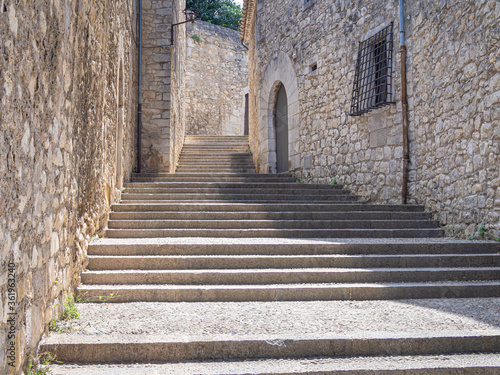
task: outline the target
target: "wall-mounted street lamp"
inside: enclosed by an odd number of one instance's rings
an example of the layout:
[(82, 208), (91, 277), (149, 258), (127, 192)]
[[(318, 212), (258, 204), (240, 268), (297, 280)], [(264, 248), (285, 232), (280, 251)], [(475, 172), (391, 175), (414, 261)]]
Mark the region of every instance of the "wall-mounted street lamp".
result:
[(171, 29), (171, 45), (175, 44), (174, 43), (174, 27), (183, 24), (191, 22), (194, 22), (198, 17), (200, 13), (200, 11), (196, 9), (188, 8), (190, 9), (185, 9), (184, 12), (186, 19), (185, 21), (174, 24), (172, 24)]

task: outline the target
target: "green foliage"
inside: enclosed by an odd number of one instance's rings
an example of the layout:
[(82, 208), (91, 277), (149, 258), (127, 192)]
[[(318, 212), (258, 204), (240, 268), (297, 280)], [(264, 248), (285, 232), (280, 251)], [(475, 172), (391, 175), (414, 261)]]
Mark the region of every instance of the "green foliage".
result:
[(201, 39), (199, 35), (195, 34), (196, 35), (192, 35), (191, 37), (194, 41), (195, 43), (199, 44), (201, 43)]
[(50, 366), (52, 362), (56, 362), (60, 363), (62, 362), (56, 361), (56, 357), (53, 353), (46, 352), (37, 357), (33, 357), (33, 355), (29, 356), (27, 368), (27, 375), (43, 375), (50, 374), (51, 372)]
[(49, 324), (49, 331), (62, 332), (71, 331), (72, 329), (70, 324), (60, 324), (63, 322), (68, 322), (74, 319), (78, 319), (80, 316), (80, 314), (75, 303), (75, 300), (73, 296), (70, 296), (65, 299), (63, 306), (63, 311), (61, 316), (61, 320), (53, 319)]
[(236, 30), (238, 30), (242, 15), (242, 11), (241, 6), (235, 3), (231, 0), (186, 0), (186, 8), (193, 8), (198, 10), (201, 12), (198, 18), (206, 22)]
[(479, 235), (483, 236), (486, 233), (485, 224), (484, 222), (479, 225), (478, 230)]
[(337, 185), (337, 181), (336, 178), (332, 178), (334, 179), (329, 183), (332, 185)]

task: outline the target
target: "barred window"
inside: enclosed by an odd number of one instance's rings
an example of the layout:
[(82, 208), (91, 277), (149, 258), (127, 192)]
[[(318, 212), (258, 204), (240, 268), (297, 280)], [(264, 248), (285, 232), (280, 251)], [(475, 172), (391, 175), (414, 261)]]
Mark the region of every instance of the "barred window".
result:
[(359, 116), (372, 110), (389, 104), (393, 104), (392, 81), (392, 63), (393, 41), (393, 22), (391, 24), (373, 36), (359, 43), (359, 47), (355, 71), (350, 116)]

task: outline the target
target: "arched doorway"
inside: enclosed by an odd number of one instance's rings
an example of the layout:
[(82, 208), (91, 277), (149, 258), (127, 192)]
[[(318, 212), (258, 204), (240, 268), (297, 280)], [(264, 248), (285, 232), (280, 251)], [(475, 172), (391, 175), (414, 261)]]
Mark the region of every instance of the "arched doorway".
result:
[(277, 173), (287, 172), (289, 168), (288, 162), (289, 158), (288, 145), (288, 107), (287, 94), (284, 85), (281, 85), (278, 91), (275, 107), (274, 116), (275, 137), (276, 145), (276, 169)]

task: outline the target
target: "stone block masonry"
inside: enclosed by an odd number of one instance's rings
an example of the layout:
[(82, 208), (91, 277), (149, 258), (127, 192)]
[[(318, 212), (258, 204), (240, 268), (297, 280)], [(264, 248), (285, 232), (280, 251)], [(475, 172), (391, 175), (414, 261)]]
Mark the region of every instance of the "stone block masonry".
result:
[[(272, 116), (276, 100), (276, 88), (283, 83), (288, 94), (289, 134), (289, 171), (312, 183), (329, 183), (334, 179), (367, 200), (380, 203), (400, 202), (402, 181), (402, 119), (399, 42), (399, 3), (383, 1), (357, 2), (317, 0), (309, 3), (284, 0), (258, 2), (247, 0), (245, 6), (247, 20), (243, 21), (245, 41), (250, 42), (250, 90), (250, 142), (261, 173), (275, 168), (276, 154)], [(485, 238), (500, 237), (500, 137), (499, 37), (500, 5), (497, 1), (480, 0), (455, 2), (408, 2), (406, 9), (406, 22), (410, 144), (410, 202), (424, 204), (445, 226), (447, 234), (461, 237), (478, 236), (478, 227), (484, 222)], [(392, 21), (394, 25), (393, 80), (394, 103), (358, 117), (349, 117), (354, 74), (359, 42), (367, 39)]]
[(248, 92), (248, 57), (247, 48), (242, 45), (237, 31), (201, 21), (197, 21), (187, 26), (186, 93), (186, 120), (187, 134), (220, 135), (243, 135), (244, 131), (245, 111), (245, 96)]
[[(118, 201), (123, 178), (131, 174), (135, 158), (134, 154), (137, 87), (136, 11), (131, 0), (48, 1), (36, 0), (24, 1), (0, 0), (0, 156), (0, 329), (0, 374), (20, 374), (29, 353), (35, 354), (38, 342), (51, 320), (58, 317), (67, 291), (79, 284), (79, 275), (85, 262), (87, 245), (94, 235), (101, 234), (106, 225), (111, 203)], [(11, 345), (9, 334), (12, 327), (8, 323), (9, 271), (15, 269), (14, 367), (6, 354)]]
[(142, 159), (141, 172), (173, 172), (184, 137), (184, 89), (185, 61), (185, 25), (175, 26), (174, 43), (171, 43), (171, 24), (184, 21), (185, 0), (166, 1), (146, 0), (143, 3), (143, 41), (142, 70), (143, 103), (142, 108)]

